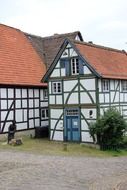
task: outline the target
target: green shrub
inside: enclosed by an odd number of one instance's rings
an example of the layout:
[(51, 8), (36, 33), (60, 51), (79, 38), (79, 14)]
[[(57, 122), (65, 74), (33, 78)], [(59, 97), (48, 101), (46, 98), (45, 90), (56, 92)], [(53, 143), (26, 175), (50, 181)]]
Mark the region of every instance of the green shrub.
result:
[(96, 139), (95, 137), (97, 137), (97, 143), (101, 145), (117, 146), (121, 144), (123, 144), (123, 138), (127, 129), (127, 124), (125, 120), (124, 120), (122, 115), (121, 115), (119, 111), (114, 108), (109, 108), (104, 114), (104, 115), (99, 118), (96, 122), (90, 125), (90, 133), (93, 138), (94, 142)]

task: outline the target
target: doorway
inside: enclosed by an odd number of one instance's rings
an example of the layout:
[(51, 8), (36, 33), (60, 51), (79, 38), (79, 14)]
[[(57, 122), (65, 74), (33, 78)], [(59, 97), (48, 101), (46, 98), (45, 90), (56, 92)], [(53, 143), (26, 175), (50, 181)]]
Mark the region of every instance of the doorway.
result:
[(66, 109), (65, 112), (65, 132), (64, 136), (66, 141), (70, 141), (79, 142), (80, 140), (80, 129), (79, 114), (79, 109)]

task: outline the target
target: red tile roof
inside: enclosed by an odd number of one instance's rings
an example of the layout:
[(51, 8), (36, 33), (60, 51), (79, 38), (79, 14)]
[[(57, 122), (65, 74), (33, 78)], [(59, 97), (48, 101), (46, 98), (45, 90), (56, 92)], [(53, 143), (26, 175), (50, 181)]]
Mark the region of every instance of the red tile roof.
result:
[(95, 45), (90, 43), (78, 42), (74, 42), (75, 45), (78, 50), (82, 56), (92, 67), (96, 72), (104, 78), (124, 79), (127, 79), (127, 55), (125, 51), (115, 50), (117, 49), (108, 48), (101, 46)]
[(24, 85), (41, 86), (45, 85), (40, 82), (42, 77), (45, 73), (46, 72), (46, 68), (43, 62), (31, 44), (27, 38), (24, 34), (24, 33), (17, 29), (0, 24), (0, 84), (17, 85)]

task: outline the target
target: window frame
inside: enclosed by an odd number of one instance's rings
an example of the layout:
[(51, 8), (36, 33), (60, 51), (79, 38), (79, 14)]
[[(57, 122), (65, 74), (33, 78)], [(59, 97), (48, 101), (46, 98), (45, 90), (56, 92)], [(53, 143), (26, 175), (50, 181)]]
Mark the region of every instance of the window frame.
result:
[(43, 95), (44, 99), (48, 99), (48, 89), (44, 89), (43, 91)]
[(55, 94), (61, 94), (62, 92), (62, 83), (58, 81), (54, 82), (52, 82), (52, 93)]
[(127, 80), (121, 80), (121, 91), (123, 92), (127, 92)]
[[(48, 108), (42, 108), (41, 111), (41, 120), (47, 120), (49, 117)], [(42, 112), (43, 112), (43, 113), (42, 114)]]
[(84, 73), (83, 62), (79, 56), (74, 56), (72, 57), (60, 58), (60, 69), (65, 69), (65, 74), (66, 76), (70, 76), (83, 75)]
[(79, 109), (77, 108), (69, 108), (68, 110), (67, 108), (65, 114), (66, 112), (66, 116), (70, 116), (68, 117), (73, 116), (79, 116)]
[(71, 65), (71, 75), (79, 75), (80, 73), (80, 69), (79, 66), (80, 68), (79, 63), (79, 58), (77, 57), (73, 57), (70, 59)]
[(102, 82), (102, 91), (105, 92), (109, 92), (110, 88), (110, 81), (107, 79), (103, 79)]

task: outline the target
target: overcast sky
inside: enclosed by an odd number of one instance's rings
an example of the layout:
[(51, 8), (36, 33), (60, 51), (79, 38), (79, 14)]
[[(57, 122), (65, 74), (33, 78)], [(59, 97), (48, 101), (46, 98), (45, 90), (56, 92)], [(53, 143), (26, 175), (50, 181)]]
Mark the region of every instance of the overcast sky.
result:
[(77, 30), (81, 32), (85, 42), (92, 41), (94, 43), (115, 48), (120, 49), (125, 49), (127, 52), (127, 0), (0, 0), (0, 23), (15, 27), (25, 32), (31, 33), (36, 35), (45, 36), (53, 35), (55, 33), (63, 33), (77, 31)]

